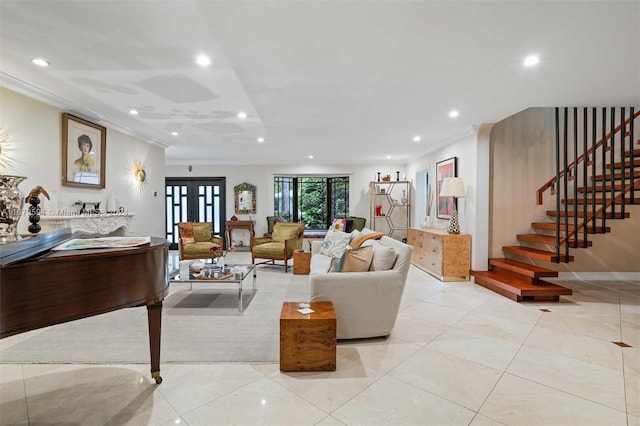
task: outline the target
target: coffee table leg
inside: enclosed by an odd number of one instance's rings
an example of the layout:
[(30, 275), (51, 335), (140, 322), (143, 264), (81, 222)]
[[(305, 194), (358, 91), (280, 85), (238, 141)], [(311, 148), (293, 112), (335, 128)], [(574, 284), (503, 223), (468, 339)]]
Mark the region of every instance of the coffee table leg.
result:
[(242, 312), (243, 312), (243, 306), (242, 287), (242, 280), (240, 280), (238, 284), (239, 286), (239, 311)]

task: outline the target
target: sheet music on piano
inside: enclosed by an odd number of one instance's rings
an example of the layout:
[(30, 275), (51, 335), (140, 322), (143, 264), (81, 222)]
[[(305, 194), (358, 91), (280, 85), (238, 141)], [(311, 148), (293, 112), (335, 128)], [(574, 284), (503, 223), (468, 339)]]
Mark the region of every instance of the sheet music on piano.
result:
[(65, 242), (51, 249), (53, 250), (68, 250), (89, 249), (112, 248), (129, 248), (139, 246), (150, 243), (151, 238), (147, 236), (148, 237), (108, 237), (86, 238), (75, 238)]

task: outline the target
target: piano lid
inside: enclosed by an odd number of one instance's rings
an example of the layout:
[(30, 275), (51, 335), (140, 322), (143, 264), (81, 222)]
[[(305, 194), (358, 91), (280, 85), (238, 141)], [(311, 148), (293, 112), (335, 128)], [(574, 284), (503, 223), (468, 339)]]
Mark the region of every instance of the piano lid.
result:
[(52, 248), (65, 241), (71, 238), (72, 234), (71, 228), (64, 228), (55, 231), (37, 235), (32, 237), (24, 238), (10, 243), (0, 244), (0, 267), (26, 259), (37, 255)]

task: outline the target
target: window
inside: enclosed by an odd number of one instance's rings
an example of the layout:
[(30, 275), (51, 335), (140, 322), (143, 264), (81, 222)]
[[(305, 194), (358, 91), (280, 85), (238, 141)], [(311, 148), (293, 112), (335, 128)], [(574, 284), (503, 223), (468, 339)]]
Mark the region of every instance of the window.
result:
[(291, 222), (305, 222), (305, 229), (328, 229), (333, 219), (347, 217), (349, 213), (349, 177), (274, 177), (274, 215)]

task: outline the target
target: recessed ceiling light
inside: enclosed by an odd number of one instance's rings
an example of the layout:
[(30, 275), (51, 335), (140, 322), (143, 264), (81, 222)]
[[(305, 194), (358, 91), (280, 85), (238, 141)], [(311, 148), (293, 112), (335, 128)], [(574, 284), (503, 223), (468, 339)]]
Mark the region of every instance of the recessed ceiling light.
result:
[(43, 67), (47, 67), (51, 65), (50, 62), (42, 58), (33, 58), (32, 61), (32, 63), (38, 66)]
[(211, 60), (210, 59), (207, 55), (202, 54), (198, 56), (197, 55), (196, 62), (197, 64), (203, 67), (209, 66), (211, 64)]
[(260, 143), (263, 143), (264, 142), (264, 138), (260, 137), (256, 140)]
[(459, 116), (459, 112), (457, 110), (453, 110), (449, 112), (449, 117), (451, 118), (455, 118)]
[(389, 155), (386, 156), (387, 159), (391, 159), (391, 156)]
[(237, 116), (239, 116), (237, 117), (241, 119), (245, 119), (247, 118), (247, 114), (245, 112), (241, 111), (239, 112), (238, 112)]
[(170, 135), (177, 136), (180, 134), (178, 132), (174, 131), (170, 133), (172, 134)]
[(138, 111), (134, 109), (130, 109), (129, 112), (129, 114), (134, 115), (138, 115), (139, 113)]
[(417, 135), (413, 137), (413, 141), (415, 142), (419, 142), (421, 139), (421, 137)]
[(309, 159), (313, 159), (315, 157), (313, 155), (309, 155), (308, 157)]
[(524, 61), (524, 65), (528, 67), (534, 66), (538, 64), (539, 62), (539, 57), (536, 55), (531, 55), (527, 57), (526, 57)]

